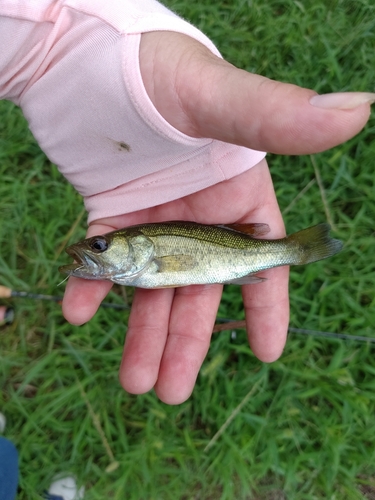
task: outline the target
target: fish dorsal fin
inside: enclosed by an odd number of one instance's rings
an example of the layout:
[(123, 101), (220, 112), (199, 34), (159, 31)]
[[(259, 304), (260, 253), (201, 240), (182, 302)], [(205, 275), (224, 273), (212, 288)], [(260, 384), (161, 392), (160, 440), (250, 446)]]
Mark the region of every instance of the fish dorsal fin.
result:
[(239, 278), (224, 282), (223, 284), (232, 284), (243, 285), (259, 283), (267, 280), (266, 279), (266, 278), (261, 277), (256, 275), (257, 274), (250, 274)]
[(253, 237), (257, 237), (262, 236), (266, 234), (270, 231), (269, 225), (264, 223), (243, 223), (245, 224), (237, 223), (231, 224), (226, 224), (219, 226), (221, 227), (229, 229), (234, 231), (243, 233)]
[(158, 257), (154, 259), (158, 267), (158, 272), (175, 272), (188, 271), (194, 268), (197, 264), (195, 258), (190, 255), (179, 254), (175, 255), (171, 255)]

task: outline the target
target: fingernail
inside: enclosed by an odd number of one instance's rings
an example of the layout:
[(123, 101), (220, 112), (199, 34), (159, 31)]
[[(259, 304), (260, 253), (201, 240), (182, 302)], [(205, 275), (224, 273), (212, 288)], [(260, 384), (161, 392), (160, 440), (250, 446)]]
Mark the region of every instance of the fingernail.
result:
[(0, 309), (0, 325), (10, 324), (13, 322), (14, 318), (14, 309), (10, 307), (1, 306)]
[(363, 104), (367, 103), (371, 104), (375, 102), (375, 93), (357, 92), (342, 92), (340, 93), (336, 93), (317, 95), (313, 96), (310, 100), (310, 104), (316, 107), (327, 109), (337, 109), (346, 110), (353, 109)]

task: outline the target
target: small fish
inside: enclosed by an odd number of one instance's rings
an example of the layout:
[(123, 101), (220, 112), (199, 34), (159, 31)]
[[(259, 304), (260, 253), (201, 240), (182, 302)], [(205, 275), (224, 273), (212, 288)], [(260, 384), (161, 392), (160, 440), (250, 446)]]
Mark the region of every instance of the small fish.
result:
[(271, 240), (256, 239), (269, 231), (268, 224), (247, 224), (207, 225), (183, 221), (172, 221), (137, 225), (86, 239), (67, 247), (66, 252), (75, 259), (76, 263), (60, 267), (60, 271), (71, 276), (94, 280), (108, 280), (118, 284), (146, 288), (178, 287), (195, 284), (233, 283), (242, 285), (264, 281), (254, 273), (270, 268), (280, 266), (305, 264), (332, 256), (341, 250), (342, 242), (329, 237), (330, 225), (323, 223), (301, 231), (284, 238)]

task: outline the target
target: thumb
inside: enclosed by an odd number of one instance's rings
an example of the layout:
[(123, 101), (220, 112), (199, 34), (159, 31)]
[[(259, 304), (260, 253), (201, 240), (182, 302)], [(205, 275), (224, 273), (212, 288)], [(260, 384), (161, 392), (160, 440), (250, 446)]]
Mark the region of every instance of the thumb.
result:
[(353, 137), (365, 126), (370, 114), (370, 103), (375, 101), (375, 94), (365, 93), (343, 93), (318, 96), (314, 91), (289, 84), (278, 82), (239, 69), (217, 57), (208, 49), (198, 42), (184, 35), (166, 32), (160, 33), (153, 32), (143, 35), (141, 46), (141, 71), (146, 89), (156, 108), (171, 125), (188, 135), (195, 137), (207, 137), (259, 150), (280, 154), (311, 154), (331, 148)]

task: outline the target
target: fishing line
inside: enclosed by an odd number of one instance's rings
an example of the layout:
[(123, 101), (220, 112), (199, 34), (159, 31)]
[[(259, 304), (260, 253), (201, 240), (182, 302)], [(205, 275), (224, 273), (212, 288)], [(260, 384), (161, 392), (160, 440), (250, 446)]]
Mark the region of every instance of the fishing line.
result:
[[(371, 337), (362, 336), (340, 333), (327, 332), (323, 331), (306, 329), (301, 328), (289, 327), (288, 330), (289, 333), (294, 333), (312, 336), (329, 338), (334, 339), (347, 340), (360, 342), (364, 342), (375, 343), (375, 338)], [(216, 333), (229, 330), (231, 331), (235, 331), (239, 329), (246, 329), (246, 324), (245, 320), (240, 320), (236, 321), (231, 319), (223, 318), (217, 318), (218, 324), (215, 325), (213, 332)]]
[[(375, 338), (363, 336), (353, 335), (342, 333), (337, 333), (306, 329), (302, 328), (289, 327), (287, 332), (305, 335), (335, 339), (362, 342), (375, 343)], [(23, 291), (16, 291), (4, 286), (0, 286), (0, 299), (19, 298), (23, 298), (35, 300), (41, 300), (52, 301), (57, 303), (61, 303), (63, 299), (63, 296), (39, 294)], [(246, 328), (245, 320), (237, 320), (226, 318), (222, 318), (218, 317), (212, 333), (216, 333), (224, 331), (234, 331)], [(110, 302), (102, 302), (100, 307), (118, 310), (130, 310), (130, 306), (123, 304), (118, 304)]]
[[(35, 300), (41, 300), (52, 301), (57, 303), (61, 303), (63, 299), (63, 296), (51, 295), (40, 294), (22, 291), (16, 291), (4, 286), (0, 286), (0, 299), (19, 298), (23, 298)], [(110, 308), (120, 310), (128, 310), (131, 308), (124, 304), (119, 304), (106, 302), (102, 302), (100, 307), (106, 308)]]

